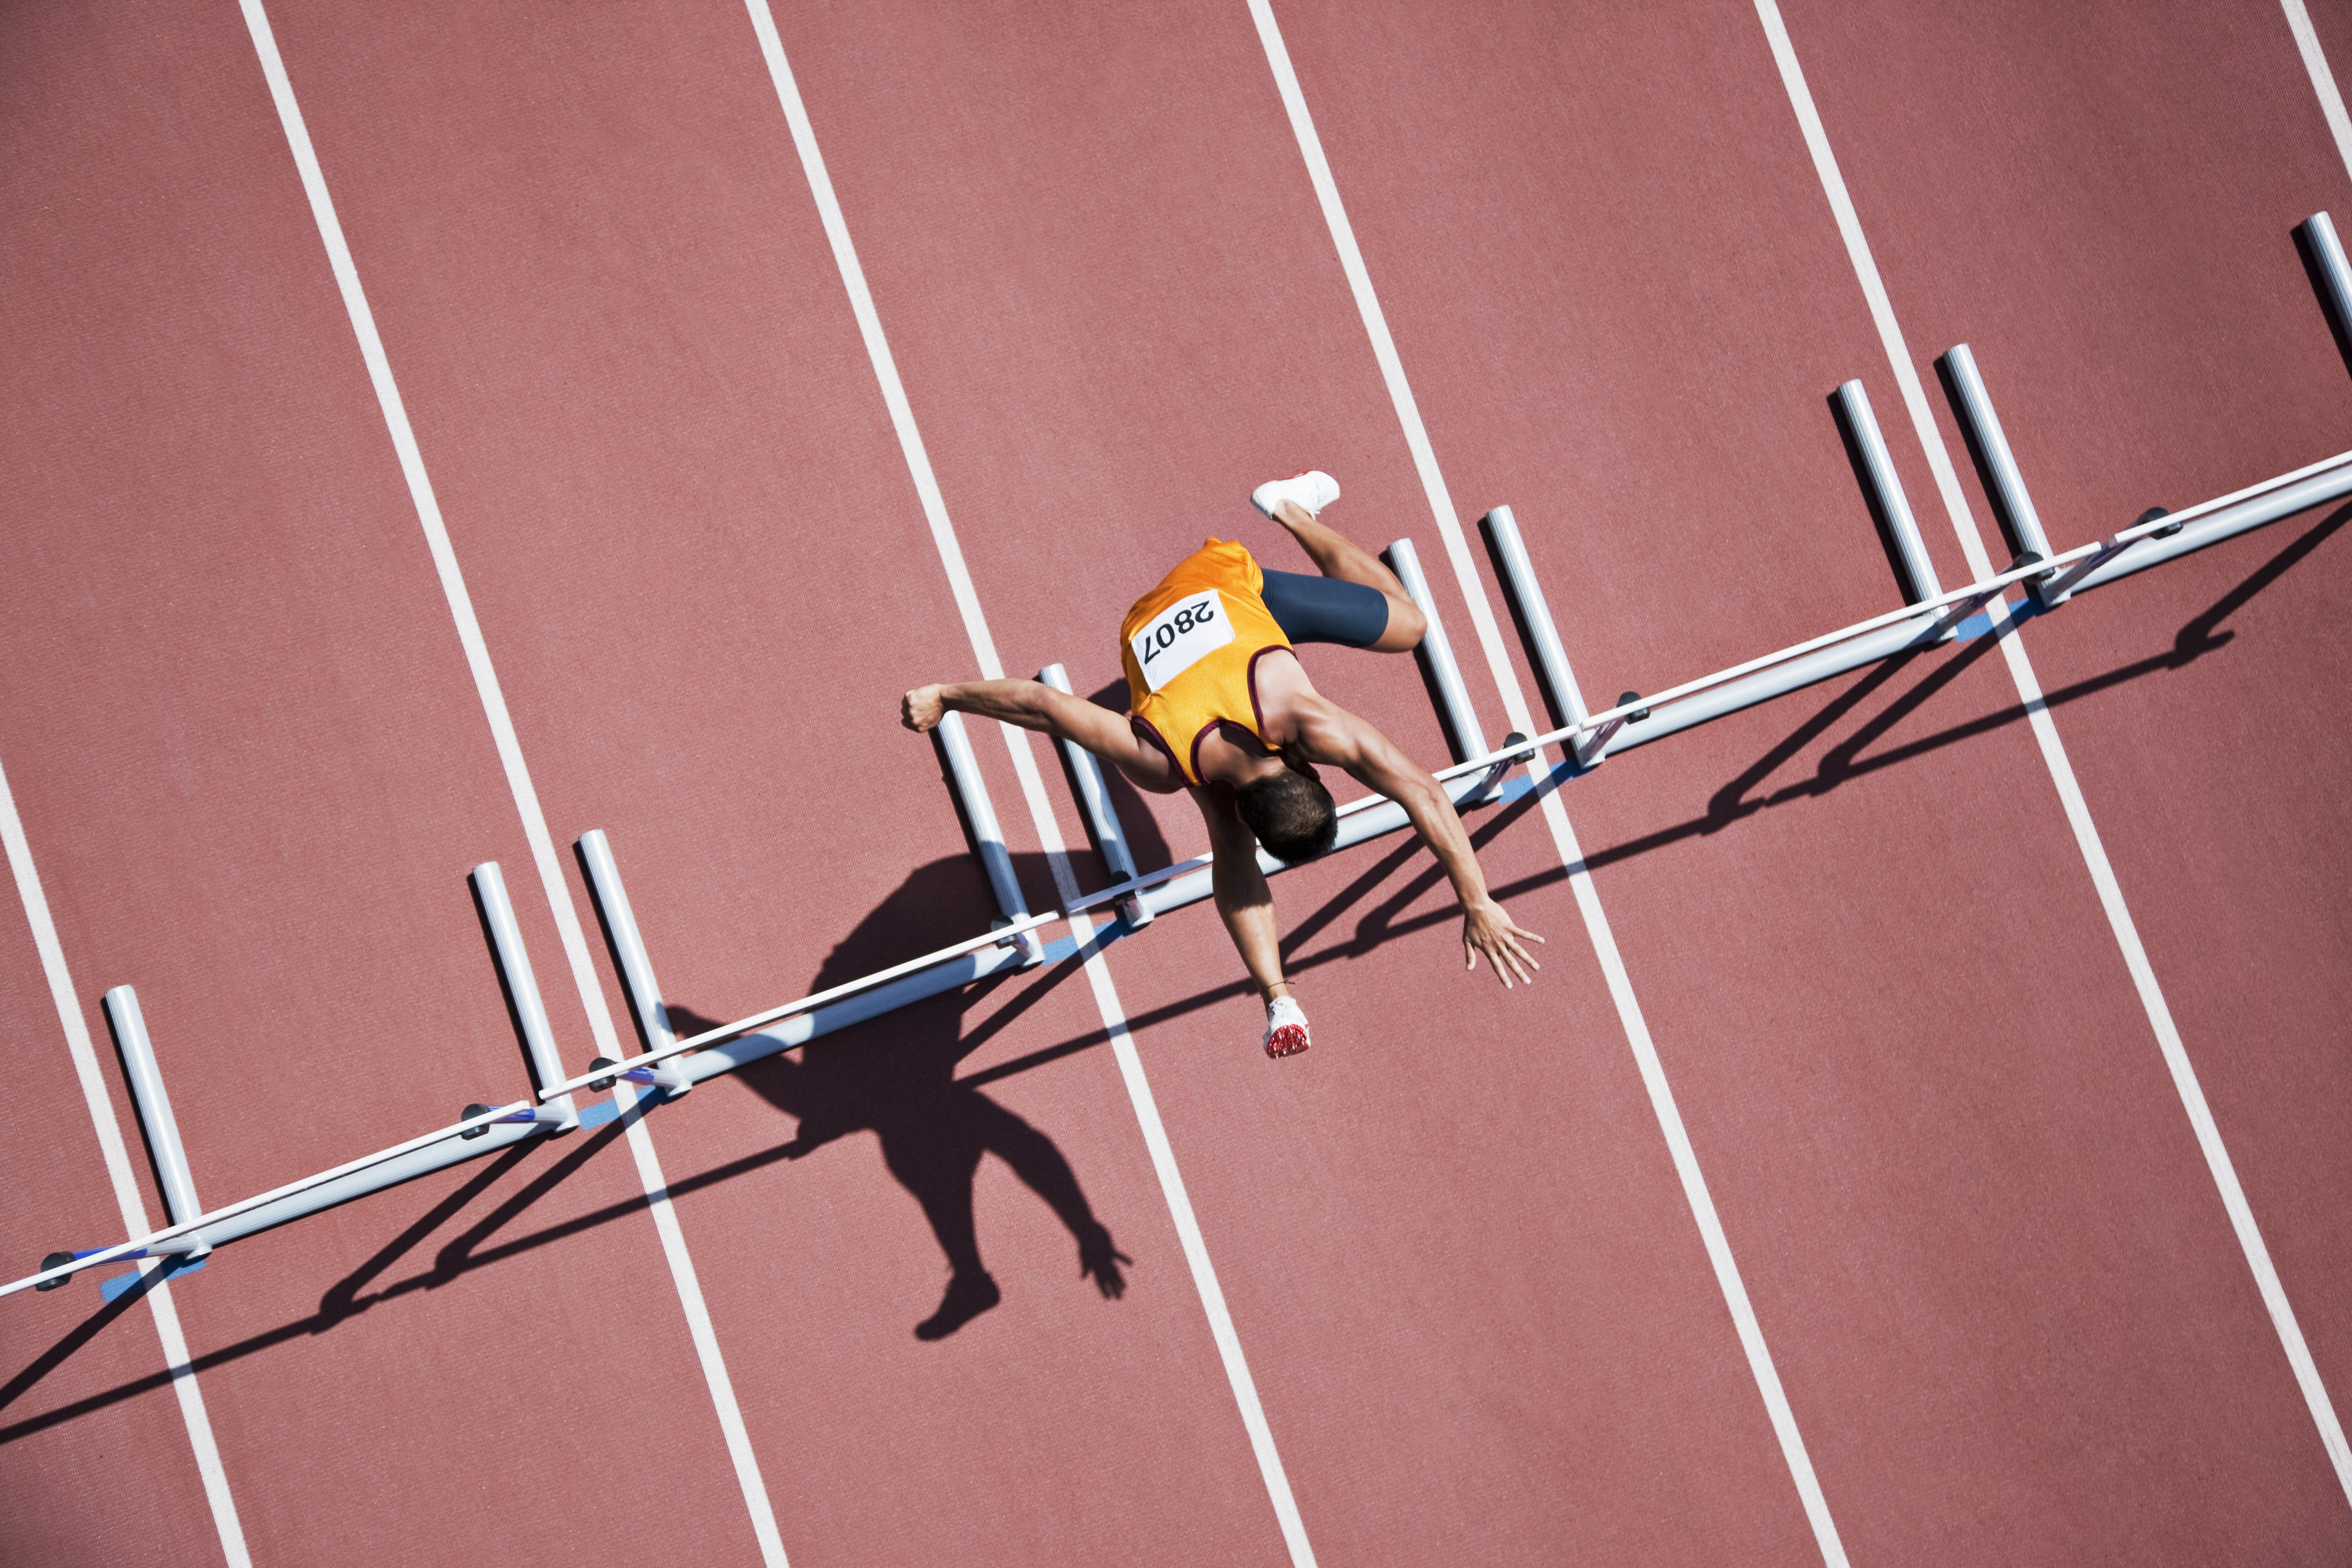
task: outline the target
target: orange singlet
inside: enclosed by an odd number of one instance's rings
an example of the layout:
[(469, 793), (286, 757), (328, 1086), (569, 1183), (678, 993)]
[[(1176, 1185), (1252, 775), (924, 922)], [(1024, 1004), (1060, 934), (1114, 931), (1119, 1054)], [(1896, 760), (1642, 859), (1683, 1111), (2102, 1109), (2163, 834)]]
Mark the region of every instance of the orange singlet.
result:
[(1267, 652), (1292, 647), (1261, 597), (1265, 574), (1244, 546), (1212, 538), (1133, 606), (1121, 624), (1123, 668), (1130, 689), (1131, 715), (1172, 759), (1189, 782), (1199, 786), (1198, 746), (1220, 721), (1233, 723), (1265, 742), (1253, 682), (1256, 660)]

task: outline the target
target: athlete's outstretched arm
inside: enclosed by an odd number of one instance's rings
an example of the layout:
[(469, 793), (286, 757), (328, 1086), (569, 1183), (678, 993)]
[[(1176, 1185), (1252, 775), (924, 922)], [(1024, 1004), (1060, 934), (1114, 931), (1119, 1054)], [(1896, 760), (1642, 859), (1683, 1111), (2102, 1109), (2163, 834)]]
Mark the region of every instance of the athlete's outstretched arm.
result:
[(930, 685), (908, 691), (902, 700), (902, 724), (918, 733), (932, 730), (950, 710), (994, 719), (1074, 742), (1117, 767), (1139, 787), (1157, 793), (1172, 793), (1184, 784), (1166, 753), (1142, 741), (1125, 717), (1034, 680), (1003, 679), (999, 680)]
[(1297, 703), (1294, 747), (1306, 761), (1339, 766), (1368, 787), (1401, 805), (1450, 879), (1465, 915), (1464, 943), (1467, 966), (1475, 968), (1478, 952), (1486, 953), (1507, 989), (1516, 980), (1530, 983), (1539, 964), (1519, 943), (1521, 938), (1540, 942), (1544, 939), (1516, 925), (1487, 890), (1482, 870), (1458, 816), (1441, 785), (1372, 724), (1317, 695)]
[(1290, 991), (1282, 971), (1278, 927), (1268, 883), (1258, 860), (1258, 841), (1236, 811), (1230, 790), (1219, 786), (1192, 792), (1208, 827), (1213, 855), (1213, 886), (1215, 907), (1254, 983), (1268, 1003)]

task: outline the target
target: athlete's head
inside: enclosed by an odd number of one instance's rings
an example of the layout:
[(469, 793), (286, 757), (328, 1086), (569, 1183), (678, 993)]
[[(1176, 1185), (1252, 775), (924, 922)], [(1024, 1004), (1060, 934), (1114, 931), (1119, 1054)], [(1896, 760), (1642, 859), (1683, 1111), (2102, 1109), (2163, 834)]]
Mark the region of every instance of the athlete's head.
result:
[(1238, 813), (1267, 852), (1291, 866), (1314, 860), (1333, 848), (1338, 828), (1336, 808), (1331, 795), (1314, 775), (1285, 766), (1236, 790)]

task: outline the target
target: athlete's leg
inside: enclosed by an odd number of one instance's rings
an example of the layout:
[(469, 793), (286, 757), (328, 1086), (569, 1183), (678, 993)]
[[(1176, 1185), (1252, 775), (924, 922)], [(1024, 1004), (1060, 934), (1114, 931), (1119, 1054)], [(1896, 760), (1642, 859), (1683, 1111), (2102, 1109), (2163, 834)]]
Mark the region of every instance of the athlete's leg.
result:
[(917, 1198), (950, 1264), (951, 1276), (938, 1310), (914, 1330), (917, 1338), (929, 1342), (943, 1338), (1001, 1302), (1001, 1289), (982, 1264), (977, 1243), (973, 1203), (973, 1182), (982, 1151), (982, 1142), (966, 1120), (947, 1116), (917, 1114), (877, 1118), (886, 1167)]
[(1360, 645), (1380, 652), (1406, 652), (1418, 645), (1425, 628), (1424, 618), (1393, 574), (1373, 554), (1321, 522), (1296, 501), (1286, 500), (1278, 503), (1271, 515), (1289, 531), (1325, 577), (1361, 584), (1381, 594), (1388, 603), (1388, 624), (1376, 640)]

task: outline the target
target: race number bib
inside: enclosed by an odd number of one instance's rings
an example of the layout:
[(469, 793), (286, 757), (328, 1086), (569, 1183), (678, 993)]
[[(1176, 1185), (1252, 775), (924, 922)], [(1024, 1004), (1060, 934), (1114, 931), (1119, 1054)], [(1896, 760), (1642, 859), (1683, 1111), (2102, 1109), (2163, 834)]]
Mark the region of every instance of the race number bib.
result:
[(1216, 590), (1208, 588), (1167, 607), (1131, 639), (1131, 647), (1149, 687), (1155, 692), (1211, 651), (1234, 642), (1234, 635)]

